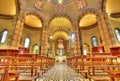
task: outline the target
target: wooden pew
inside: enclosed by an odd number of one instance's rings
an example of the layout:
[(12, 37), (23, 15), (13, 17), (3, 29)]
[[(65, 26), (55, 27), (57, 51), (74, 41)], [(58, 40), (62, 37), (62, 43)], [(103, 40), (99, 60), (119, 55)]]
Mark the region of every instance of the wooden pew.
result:
[[(107, 80), (110, 78), (108, 76), (104, 78), (102, 76), (102, 80), (101, 78), (97, 78), (97, 76), (93, 76), (97, 73), (97, 74), (100, 73), (104, 73), (103, 70), (107, 70), (111, 68), (117, 67), (119, 66), (115, 65), (117, 63), (114, 64), (113, 62), (117, 62), (117, 58), (116, 56), (113, 56), (109, 53), (101, 53), (95, 52), (97, 53), (93, 53), (91, 54), (86, 56), (82, 55), (77, 56), (76, 60), (77, 58), (77, 69), (76, 67), (77, 71), (78, 72), (84, 76), (86, 78), (91, 78), (95, 80), (96, 81), (101, 79), (101, 81), (103, 80)], [(98, 65), (99, 67), (100, 68), (97, 67)], [(112, 61), (115, 60), (116, 60), (116, 61)], [(69, 58), (68, 59), (69, 61)]]
[[(116, 60), (117, 63), (117, 57), (116, 56), (112, 56), (111, 53), (91, 53), (93, 54), (89, 57), (87, 58), (91, 59), (91, 67), (90, 65), (89, 69), (88, 73), (89, 71), (88, 75), (89, 73), (89, 78), (93, 79), (95, 81), (101, 81), (106, 80), (110, 80), (109, 76), (107, 75), (106, 77), (104, 74), (105, 74), (104, 70), (109, 70), (107, 69), (113, 68), (111, 69), (115, 68), (115, 66), (113, 62), (115, 62), (112, 60)], [(104, 76), (99, 76), (101, 75), (103, 74), (103, 75)]]
[[(37, 55), (36, 59), (34, 64), (36, 64), (34, 65), (38, 68), (37, 71), (37, 77), (38, 77), (44, 73), (45, 71), (45, 69), (44, 69), (46, 65), (45, 66), (46, 62), (45, 64), (46, 60), (46, 58), (44, 56), (38, 55)], [(43, 60), (44, 60), (44, 61), (43, 62)]]
[[(119, 70), (120, 66), (120, 64), (117, 59), (118, 59), (119, 56), (114, 56), (110, 53), (102, 52), (101, 53), (97, 52), (94, 52), (90, 53), (85, 56), (81, 54), (82, 55), (75, 56), (71, 56), (67, 57), (67, 65), (71, 67), (78, 72), (84, 76), (84, 77), (89, 79), (89, 80), (93, 79), (91, 80), (98, 81), (104, 81), (104, 80), (108, 81), (110, 80), (110, 76), (109, 78), (108, 74), (106, 74), (105, 70)], [(105, 76), (99, 76), (101, 75), (107, 75)]]
[[(36, 60), (36, 55), (35, 54), (31, 54), (25, 53), (23, 54), (19, 54), (19, 56), (17, 56), (14, 62), (11, 67), (13, 69), (21, 70), (25, 70), (25, 72), (21, 73), (21, 75), (19, 79), (19, 81), (31, 81), (36, 80), (37, 76), (37, 67), (35, 67), (34, 62), (35, 58)], [(12, 80), (13, 80), (13, 79), (12, 78)]]
[(22, 72), (18, 70), (14, 70), (10, 69), (10, 67), (13, 62), (16, 56), (17, 58), (19, 51), (18, 49), (0, 49), (0, 73), (2, 76), (1, 77), (1, 81), (7, 81), (12, 78), (15, 78), (15, 81), (18, 81), (19, 75), (19, 74)]
[[(0, 69), (1, 67), (0, 72), (1, 70), (0, 74), (2, 75), (2, 81), (9, 81), (7, 80), (16, 81), (29, 81), (36, 80), (37, 75), (38, 75), (41, 70), (42, 68), (44, 72), (46, 70), (47, 70), (54, 65), (55, 61), (55, 59), (50, 57), (44, 56), (40, 56), (35, 54), (25, 53), (24, 54), (18, 53), (21, 51), (17, 49), (0, 49)], [(27, 72), (28, 70), (29, 76), (25, 76), (23, 77), (22, 75)], [(13, 77), (14, 74), (14, 79)], [(39, 63), (38, 61), (39, 59)], [(20, 74), (20, 78), (19, 76)]]

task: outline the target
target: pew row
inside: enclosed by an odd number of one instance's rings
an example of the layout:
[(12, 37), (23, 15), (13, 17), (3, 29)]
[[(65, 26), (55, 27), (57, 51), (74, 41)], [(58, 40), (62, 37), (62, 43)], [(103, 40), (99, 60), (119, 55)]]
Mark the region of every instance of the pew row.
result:
[(8, 80), (13, 81), (35, 81), (37, 77), (38, 77), (44, 73), (46, 69), (47, 70), (50, 69), (53, 65), (54, 67), (54, 62), (55, 62), (54, 58), (49, 57), (45, 56), (41, 56), (36, 54), (30, 54), (28, 53), (20, 54), (20, 51), (17, 49), (0, 49), (0, 69), (1, 81), (10, 81)]
[(95, 52), (97, 53), (93, 52), (95, 53), (90, 53), (85, 56), (86, 55), (79, 55), (71, 56), (67, 58), (67, 62), (68, 66), (72, 67), (72, 68), (83, 76), (85, 77), (83, 78), (89, 79), (91, 81), (91, 80), (98, 81), (105, 81), (103, 80), (108, 81), (110, 80), (110, 78), (107, 72), (105, 71), (108, 70), (119, 70), (120, 68), (120, 64), (117, 60), (118, 57), (116, 56), (112, 56), (111, 53), (101, 53)]

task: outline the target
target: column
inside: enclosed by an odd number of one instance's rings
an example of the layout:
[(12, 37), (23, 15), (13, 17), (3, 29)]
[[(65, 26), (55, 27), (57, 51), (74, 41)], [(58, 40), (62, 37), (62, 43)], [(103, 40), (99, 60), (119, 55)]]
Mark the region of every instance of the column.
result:
[(102, 39), (103, 45), (105, 49), (106, 52), (109, 52), (110, 51), (109, 47), (110, 48), (111, 45), (112, 47), (112, 42), (108, 28), (105, 18), (105, 14), (102, 12), (100, 12), (100, 14), (98, 18), (98, 24), (100, 32), (101, 37)]
[(19, 46), (22, 34), (23, 24), (23, 20), (22, 20), (18, 18), (17, 23), (16, 21), (16, 26), (15, 26), (11, 40), (11, 43), (10, 48), (18, 48)]
[(25, 2), (20, 0), (18, 0), (18, 5), (17, 3), (18, 7), (17, 9), (19, 10), (17, 10), (16, 19), (14, 22), (15, 22), (15, 24), (12, 29), (10, 33), (9, 40), (8, 38), (8, 43), (7, 43), (10, 49), (11, 48), (18, 48), (20, 44), (22, 33), (24, 23), (24, 19), (23, 14), (25, 12), (23, 12), (25, 8)]
[(79, 32), (80, 34), (79, 29), (77, 25), (77, 21), (76, 23), (75, 21), (74, 26), (75, 39), (74, 43), (73, 48), (75, 54), (81, 54), (81, 50), (82, 52), (80, 45), (81, 47), (80, 42), (80, 36)]
[(42, 29), (42, 38), (40, 39), (41, 41), (41, 55), (47, 55), (48, 47), (48, 33), (47, 29), (43, 28), (45, 29)]

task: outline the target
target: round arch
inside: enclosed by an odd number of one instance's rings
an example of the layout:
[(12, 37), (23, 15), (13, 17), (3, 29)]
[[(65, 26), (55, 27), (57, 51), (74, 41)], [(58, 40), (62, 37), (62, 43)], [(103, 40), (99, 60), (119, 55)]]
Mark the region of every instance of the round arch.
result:
[(76, 20), (79, 22), (80, 19), (84, 16), (88, 14), (94, 14), (98, 17), (99, 17), (99, 13), (97, 9), (90, 7), (82, 9), (78, 14), (77, 13)]
[[(71, 23), (73, 28), (73, 22), (74, 22), (74, 20), (73, 17), (69, 14), (68, 13), (57, 14), (57, 13), (54, 14), (50, 16), (50, 18), (47, 20), (48, 21), (48, 26), (52, 20), (58, 17), (62, 17), (68, 19)], [(72, 29), (74, 29), (72, 28)]]

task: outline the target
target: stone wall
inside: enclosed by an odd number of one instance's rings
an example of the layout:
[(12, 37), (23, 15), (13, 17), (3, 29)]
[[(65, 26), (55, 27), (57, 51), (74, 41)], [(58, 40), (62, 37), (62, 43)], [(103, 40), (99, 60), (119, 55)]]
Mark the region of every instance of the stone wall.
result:
[(102, 44), (100, 40), (100, 33), (98, 27), (98, 26), (95, 27), (91, 29), (85, 30), (81, 30), (82, 40), (82, 45), (85, 43), (89, 45), (90, 49), (91, 52), (92, 44), (91, 38), (94, 36), (96, 36), (97, 37), (98, 45), (99, 46), (103, 45)]
[(113, 34), (115, 39), (115, 45), (120, 45), (120, 41), (119, 43), (116, 37), (114, 30), (115, 28), (119, 28), (120, 30), (120, 18), (113, 18), (109, 17), (109, 20), (112, 31)]
[(22, 48), (24, 46), (24, 42), (26, 37), (29, 37), (30, 39), (30, 47), (29, 48), (31, 54), (33, 49), (32, 50), (33, 46), (33, 45), (38, 44), (39, 46), (40, 40), (39, 42), (40, 38), (40, 30), (36, 30), (32, 29), (34, 30), (26, 28), (24, 26), (22, 34), (22, 40), (21, 38), (22, 41), (20, 45)]
[(7, 46), (8, 36), (9, 38), (10, 33), (12, 33), (11, 29), (12, 29), (14, 21), (14, 19), (0, 19), (0, 32), (6, 29), (8, 30), (8, 33), (5, 43), (0, 43), (0, 48), (5, 48), (10, 46)]

